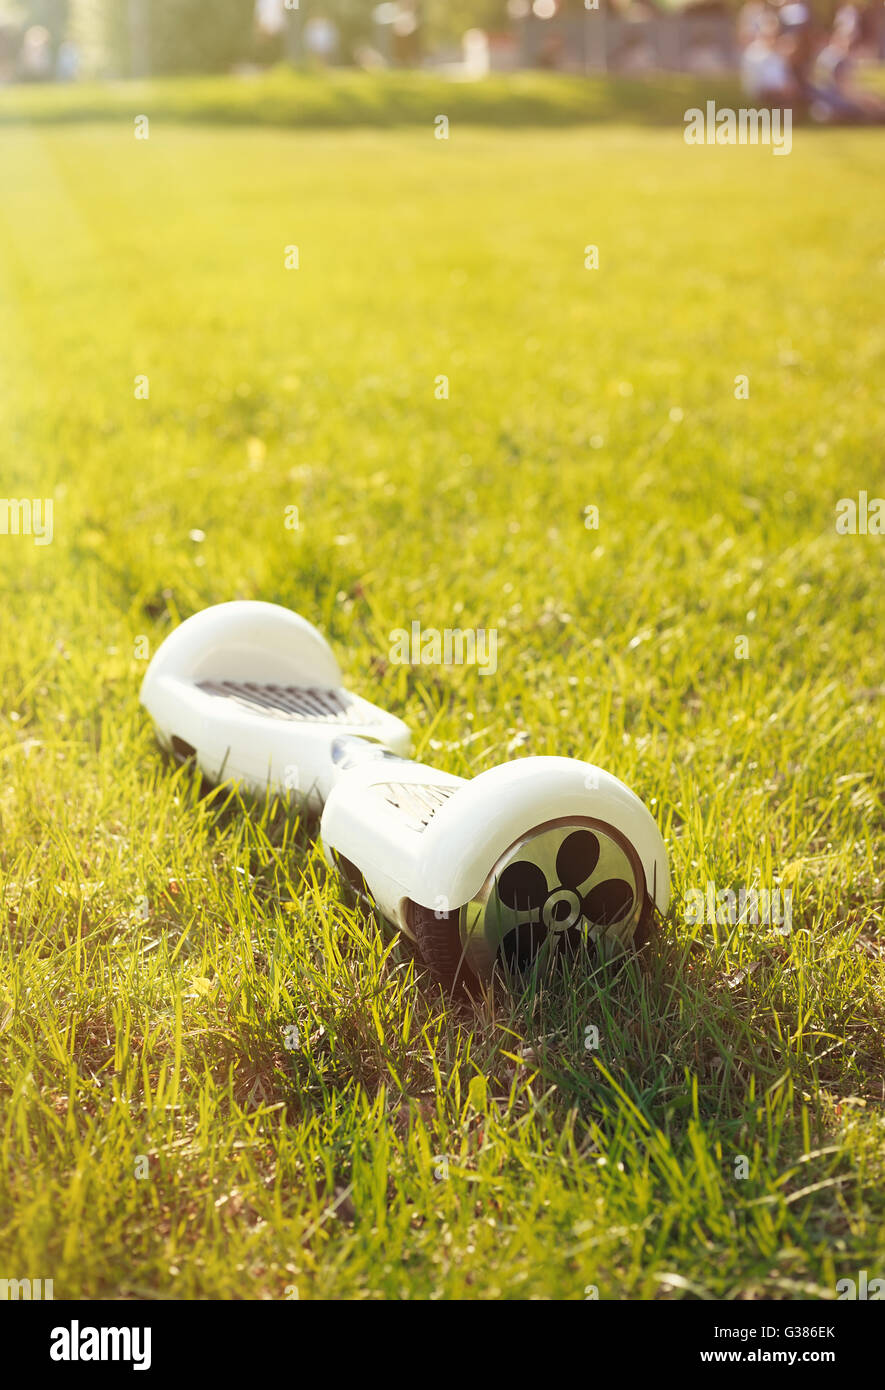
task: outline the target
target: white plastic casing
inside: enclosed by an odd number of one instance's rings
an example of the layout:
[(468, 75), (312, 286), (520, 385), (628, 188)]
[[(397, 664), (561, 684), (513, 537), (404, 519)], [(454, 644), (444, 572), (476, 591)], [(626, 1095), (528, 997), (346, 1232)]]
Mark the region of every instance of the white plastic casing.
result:
[[(340, 668), (323, 636), (300, 615), (275, 604), (253, 601), (235, 601), (214, 606), (189, 617), (165, 639), (149, 664), (139, 696), (152, 717), (162, 744), (171, 749), (175, 738), (194, 748), (200, 769), (209, 781), (233, 780), (255, 794), (277, 791), (298, 792), (316, 812), (322, 807), (337, 773), (331, 754), (332, 739), (350, 734), (382, 743), (405, 754), (410, 746), (410, 733), (404, 722), (343, 690)], [(354, 718), (329, 723), (282, 719), (217, 698), (200, 687), (203, 682), (235, 681), (319, 689), (345, 698)]]
[[(545, 822), (560, 819), (590, 817), (612, 825), (635, 847), (643, 868), (647, 890), (663, 915), (669, 906), (670, 888), (667, 851), (656, 822), (642, 801), (619, 779), (587, 762), (552, 756), (523, 759), (495, 767), (468, 781), (414, 763), (374, 763), (345, 772), (331, 791), (322, 817), (321, 832), (325, 848), (339, 852), (359, 868), (382, 913), (408, 933), (408, 900), (435, 911), (453, 912), (477, 895), (493, 866), (518, 839)], [(409, 828), (401, 814), (385, 803), (385, 786), (406, 780), (431, 785), (454, 784), (456, 790), (434, 812), (424, 828)]]
[[(411, 935), (408, 902), (441, 914), (456, 912), (477, 895), (499, 859), (522, 837), (549, 821), (588, 817), (609, 824), (634, 846), (642, 865), (648, 893), (663, 915), (671, 898), (667, 854), (655, 820), (640, 799), (616, 777), (588, 763), (560, 757), (527, 758), (495, 767), (468, 781), (406, 759), (411, 737), (405, 723), (343, 689), (340, 669), (325, 639), (309, 622), (290, 610), (264, 602), (236, 601), (211, 607), (189, 618), (166, 638), (150, 663), (140, 693), (165, 747), (194, 753), (208, 781), (233, 780), (255, 794), (295, 792), (315, 810), (322, 810), (321, 835), (328, 854), (342, 856), (358, 869), (381, 913)], [(340, 712), (331, 718), (268, 712), (261, 706), (262, 688), (322, 692)], [(204, 684), (239, 685), (239, 694), (217, 696)], [(243, 700), (242, 686), (254, 686), (256, 701)]]

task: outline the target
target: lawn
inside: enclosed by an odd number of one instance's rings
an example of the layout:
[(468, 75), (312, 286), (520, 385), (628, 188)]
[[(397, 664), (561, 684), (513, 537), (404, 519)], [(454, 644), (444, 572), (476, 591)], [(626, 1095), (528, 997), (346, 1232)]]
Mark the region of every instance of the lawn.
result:
[[(3, 534), (0, 1038), (0, 1276), (54, 1279), (55, 1297), (496, 1298), (836, 1298), (836, 1280), (885, 1274), (885, 965), (882, 774), (885, 701), (882, 537), (835, 532), (838, 499), (882, 493), (885, 249), (880, 212), (881, 136), (865, 131), (796, 131), (789, 159), (762, 148), (688, 148), (675, 122), (499, 128), (453, 122), (448, 142), (433, 135), (434, 95), (425, 121), (387, 129), (304, 130), (154, 119), (144, 142), (126, 120), (11, 120), (0, 141), (0, 432), (4, 496), (54, 499), (52, 544)], [(414, 953), (348, 899), (293, 810), (242, 805), (230, 788), (205, 796), (192, 769), (165, 761), (137, 699), (146, 657), (183, 616), (234, 596), (296, 607), (329, 634), (353, 688), (411, 721), (420, 756), (460, 775), (538, 752), (589, 758), (623, 778), (653, 807), (671, 850), (674, 905), (640, 962), (590, 975), (569, 969), (459, 1008), (429, 984)], [(411, 624), (498, 629), (498, 673), (390, 664), (391, 633)], [(688, 894), (709, 884), (792, 891), (792, 927), (686, 921)]]

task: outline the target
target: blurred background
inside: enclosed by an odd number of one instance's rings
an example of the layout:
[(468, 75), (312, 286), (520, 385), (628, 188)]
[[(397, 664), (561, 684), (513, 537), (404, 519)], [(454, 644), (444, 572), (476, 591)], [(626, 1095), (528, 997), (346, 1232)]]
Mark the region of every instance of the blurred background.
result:
[(714, 75), (738, 71), (747, 48), (755, 43), (759, 59), (780, 49), (782, 61), (764, 69), (767, 83), (785, 82), (799, 55), (810, 78), (812, 62), (835, 43), (830, 69), (842, 62), (877, 64), (885, 58), (885, 7), (870, 0), (787, 0), (780, 4), (751, 0), (659, 0), (385, 0), (216, 0), (207, 5), (201, 0), (0, 0), (0, 83), (139, 78), (169, 74), (234, 72), (246, 77), (283, 62), (302, 67), (429, 68), (467, 81), (494, 72), (542, 68), (575, 74), (677, 72)]

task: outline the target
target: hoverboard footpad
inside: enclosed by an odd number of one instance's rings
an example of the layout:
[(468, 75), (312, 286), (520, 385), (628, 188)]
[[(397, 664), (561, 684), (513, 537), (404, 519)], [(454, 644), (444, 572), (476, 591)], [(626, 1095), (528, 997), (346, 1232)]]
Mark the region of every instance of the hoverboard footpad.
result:
[(213, 697), (230, 701), (247, 711), (280, 719), (304, 721), (326, 724), (370, 725), (383, 723), (382, 711), (367, 701), (342, 688), (332, 689), (228, 680), (198, 681), (195, 687)]

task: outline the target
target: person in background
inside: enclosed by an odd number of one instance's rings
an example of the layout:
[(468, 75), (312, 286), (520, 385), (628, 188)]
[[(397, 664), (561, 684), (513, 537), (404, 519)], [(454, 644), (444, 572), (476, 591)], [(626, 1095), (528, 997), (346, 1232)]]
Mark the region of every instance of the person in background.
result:
[(812, 73), (816, 48), (816, 42), (812, 12), (806, 0), (787, 0), (777, 11), (781, 29), (781, 50), (786, 57), (791, 69), (793, 80), (798, 90), (800, 101), (806, 105), (812, 100)]
[(833, 36), (840, 35), (848, 39), (849, 44), (853, 46), (861, 37), (861, 16), (859, 6), (853, 3), (843, 3), (837, 9), (834, 17), (833, 28)]
[(854, 55), (875, 62), (880, 55), (880, 34), (882, 22), (881, 8), (873, 6), (870, 0), (849, 0), (838, 7), (834, 20), (833, 33), (843, 34), (848, 38)]
[(787, 57), (782, 50), (778, 19), (772, 12), (768, 11), (761, 20), (756, 37), (749, 42), (742, 55), (740, 69), (742, 87), (748, 96), (762, 105), (773, 107), (792, 106), (798, 97), (798, 88)]
[(857, 89), (853, 83), (854, 63), (852, 57), (855, 40), (851, 29), (845, 25), (835, 28), (828, 42), (818, 55), (814, 73), (814, 101), (812, 107), (812, 116), (825, 121), (846, 121), (862, 123), (880, 123), (885, 121), (885, 105), (873, 94)]
[(19, 56), (19, 75), (22, 81), (43, 81), (50, 80), (53, 74), (51, 38), (48, 29), (40, 25), (33, 25), (25, 31)]
[(737, 36), (739, 45), (743, 49), (759, 36), (768, 18), (772, 12), (766, 0), (747, 0), (739, 12), (737, 22)]
[(60, 44), (56, 60), (56, 76), (58, 80), (63, 82), (76, 80), (79, 75), (80, 67), (80, 56), (78, 47), (73, 41), (66, 39)]

